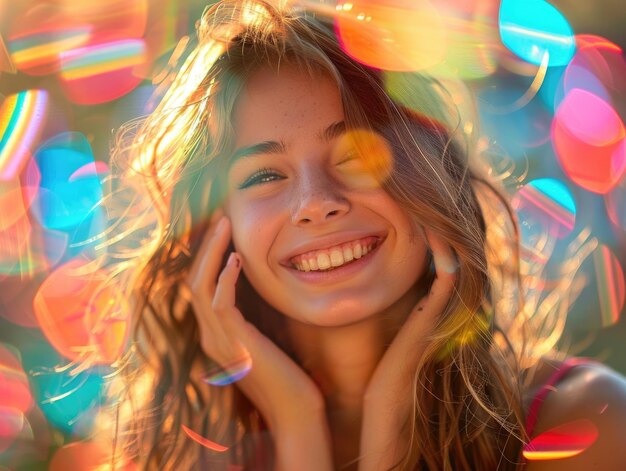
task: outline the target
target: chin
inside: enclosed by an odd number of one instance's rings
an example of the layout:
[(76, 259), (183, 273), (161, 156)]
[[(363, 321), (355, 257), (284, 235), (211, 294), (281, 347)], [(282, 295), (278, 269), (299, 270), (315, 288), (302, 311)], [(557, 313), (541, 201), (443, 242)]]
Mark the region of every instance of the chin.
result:
[(297, 311), (289, 310), (283, 311), (284, 315), (291, 319), (305, 324), (322, 327), (340, 327), (352, 325), (375, 317), (377, 311), (372, 310), (372, 306), (367, 307), (364, 303), (346, 300), (332, 303), (332, 305), (309, 307), (301, 306), (302, 308)]

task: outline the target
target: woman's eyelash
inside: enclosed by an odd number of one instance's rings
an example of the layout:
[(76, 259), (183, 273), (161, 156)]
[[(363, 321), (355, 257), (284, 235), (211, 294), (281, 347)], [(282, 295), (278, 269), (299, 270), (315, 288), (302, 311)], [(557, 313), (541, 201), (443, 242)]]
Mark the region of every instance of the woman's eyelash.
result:
[(355, 151), (349, 151), (351, 152), (347, 152), (343, 157), (337, 164), (339, 165), (347, 162), (355, 160), (358, 156), (357, 152)]
[(253, 174), (249, 177), (240, 185), (239, 184), (239, 189), (244, 189), (254, 185), (268, 183), (275, 180), (284, 178), (274, 171), (268, 168), (262, 168)]

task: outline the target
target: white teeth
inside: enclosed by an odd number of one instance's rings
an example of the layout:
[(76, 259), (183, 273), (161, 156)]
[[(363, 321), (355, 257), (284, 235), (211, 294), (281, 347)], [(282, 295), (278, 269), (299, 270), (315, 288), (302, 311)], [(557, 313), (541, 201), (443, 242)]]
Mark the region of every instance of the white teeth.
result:
[(298, 259), (293, 261), (293, 267), (300, 271), (305, 272), (321, 270), (327, 270), (342, 266), (355, 260), (361, 258), (373, 250), (377, 243), (371, 242), (367, 245), (356, 242), (334, 247), (304, 256), (298, 257)]
[(343, 258), (345, 262), (349, 262), (353, 260), (354, 258), (352, 248), (348, 246), (343, 248)]
[(343, 256), (342, 251), (335, 249), (330, 252), (330, 262), (332, 267), (335, 267), (343, 265), (344, 261), (344, 257)]
[(327, 254), (323, 253), (321, 253), (317, 255), (317, 264), (320, 270), (325, 270), (331, 267), (331, 263), (330, 258)]

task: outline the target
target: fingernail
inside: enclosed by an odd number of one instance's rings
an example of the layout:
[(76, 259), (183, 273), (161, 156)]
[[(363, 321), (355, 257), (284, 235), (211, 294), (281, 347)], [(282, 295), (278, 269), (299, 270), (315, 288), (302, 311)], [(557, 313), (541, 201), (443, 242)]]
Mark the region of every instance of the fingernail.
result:
[(239, 268), (241, 263), (240, 259), (238, 255), (236, 252), (232, 252), (229, 257), (228, 264), (234, 264), (236, 268)]
[(439, 269), (447, 273), (452, 274), (456, 272), (459, 267), (457, 260), (446, 257), (436, 257), (435, 262), (435, 266)]

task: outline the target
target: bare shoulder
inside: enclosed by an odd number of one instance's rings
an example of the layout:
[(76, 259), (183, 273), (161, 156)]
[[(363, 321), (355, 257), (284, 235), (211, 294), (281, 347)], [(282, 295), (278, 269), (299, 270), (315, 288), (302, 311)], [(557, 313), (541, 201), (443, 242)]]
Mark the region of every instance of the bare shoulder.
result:
[[(574, 471), (583, 470), (621, 471), (626, 469), (626, 378), (607, 367), (600, 364), (583, 364), (575, 367), (561, 380), (547, 396), (541, 407), (539, 417), (531, 439), (556, 428), (560, 432), (564, 432), (563, 441), (567, 441), (568, 424), (579, 432), (572, 431), (571, 440), (575, 440), (577, 435), (584, 434), (588, 437), (597, 435), (592, 444), (579, 454), (565, 458), (557, 459), (529, 461), (525, 469), (529, 471), (558, 470)], [(572, 443), (562, 443), (566, 446)]]

